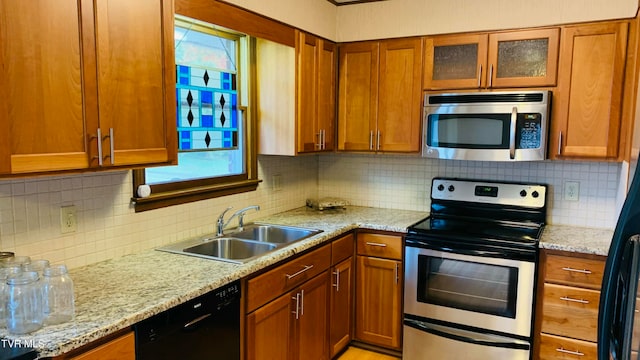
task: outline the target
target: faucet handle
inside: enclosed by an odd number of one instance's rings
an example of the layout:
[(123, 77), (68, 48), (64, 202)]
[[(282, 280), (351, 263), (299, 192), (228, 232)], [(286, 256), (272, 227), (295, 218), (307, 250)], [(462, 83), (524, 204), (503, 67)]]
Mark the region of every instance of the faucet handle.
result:
[(219, 216), (218, 221), (223, 221), (224, 217), (227, 212), (233, 208), (234, 207), (230, 206), (226, 208)]

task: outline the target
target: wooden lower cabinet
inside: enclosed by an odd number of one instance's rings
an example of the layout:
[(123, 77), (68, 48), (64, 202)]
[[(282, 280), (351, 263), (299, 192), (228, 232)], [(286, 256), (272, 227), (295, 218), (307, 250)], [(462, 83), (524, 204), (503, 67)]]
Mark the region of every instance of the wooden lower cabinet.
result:
[(332, 358), (346, 347), (351, 342), (352, 326), (352, 316), (354, 273), (353, 258), (352, 256), (332, 267), (332, 285), (330, 299), (330, 356)]
[(246, 341), (247, 347), (246, 358), (250, 360), (269, 359), (329, 359), (328, 338), (328, 321), (327, 304), (329, 300), (329, 271), (325, 271), (321, 274), (279, 297), (248, 315), (246, 322)]
[(69, 358), (72, 360), (135, 360), (135, 339), (133, 331), (128, 333), (80, 354)]
[(395, 349), (400, 349), (401, 345), (402, 289), (401, 282), (402, 276), (402, 261), (365, 256), (357, 256), (356, 305), (355, 338), (363, 342)]
[(590, 255), (570, 254), (544, 250), (541, 254), (541, 269), (538, 298), (541, 299), (538, 308), (536, 325), (537, 331), (534, 359), (548, 360), (555, 359), (597, 359), (597, 323), (600, 293), (599, 289), (604, 271), (605, 257)]

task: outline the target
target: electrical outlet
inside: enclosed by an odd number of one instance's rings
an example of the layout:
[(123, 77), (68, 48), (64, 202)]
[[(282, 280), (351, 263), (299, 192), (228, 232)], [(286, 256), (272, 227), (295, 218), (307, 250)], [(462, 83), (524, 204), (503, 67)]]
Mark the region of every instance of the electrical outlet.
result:
[(580, 183), (576, 181), (566, 181), (564, 184), (564, 199), (568, 201), (578, 201), (579, 199), (579, 191)]
[(278, 191), (282, 190), (281, 186), (282, 176), (279, 174), (275, 174), (277, 175), (272, 175), (272, 185), (273, 191)]
[(62, 206), (60, 209), (60, 219), (61, 233), (65, 234), (68, 233), (74, 233), (77, 229), (77, 215), (76, 208), (73, 204), (69, 206)]

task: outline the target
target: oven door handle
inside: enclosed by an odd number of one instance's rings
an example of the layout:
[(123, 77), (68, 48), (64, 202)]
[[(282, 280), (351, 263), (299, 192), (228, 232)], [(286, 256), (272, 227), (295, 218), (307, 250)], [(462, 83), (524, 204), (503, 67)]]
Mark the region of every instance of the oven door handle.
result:
[(417, 330), (453, 340), (468, 343), (485, 346), (514, 349), (526, 350), (530, 350), (530, 344), (524, 341), (516, 339), (511, 339), (501, 336), (474, 332), (466, 330), (457, 329), (445, 326), (433, 324), (427, 322), (404, 318), (404, 325), (413, 328)]

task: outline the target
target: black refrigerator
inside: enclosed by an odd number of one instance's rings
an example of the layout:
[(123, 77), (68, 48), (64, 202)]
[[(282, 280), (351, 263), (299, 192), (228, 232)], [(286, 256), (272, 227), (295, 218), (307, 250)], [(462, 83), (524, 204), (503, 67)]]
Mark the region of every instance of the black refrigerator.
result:
[(640, 169), (635, 163), (634, 174), (614, 232), (607, 258), (601, 291), (598, 324), (598, 360), (621, 359), (627, 359), (636, 358), (640, 345), (640, 303), (637, 299), (640, 295), (638, 288), (640, 277)]

